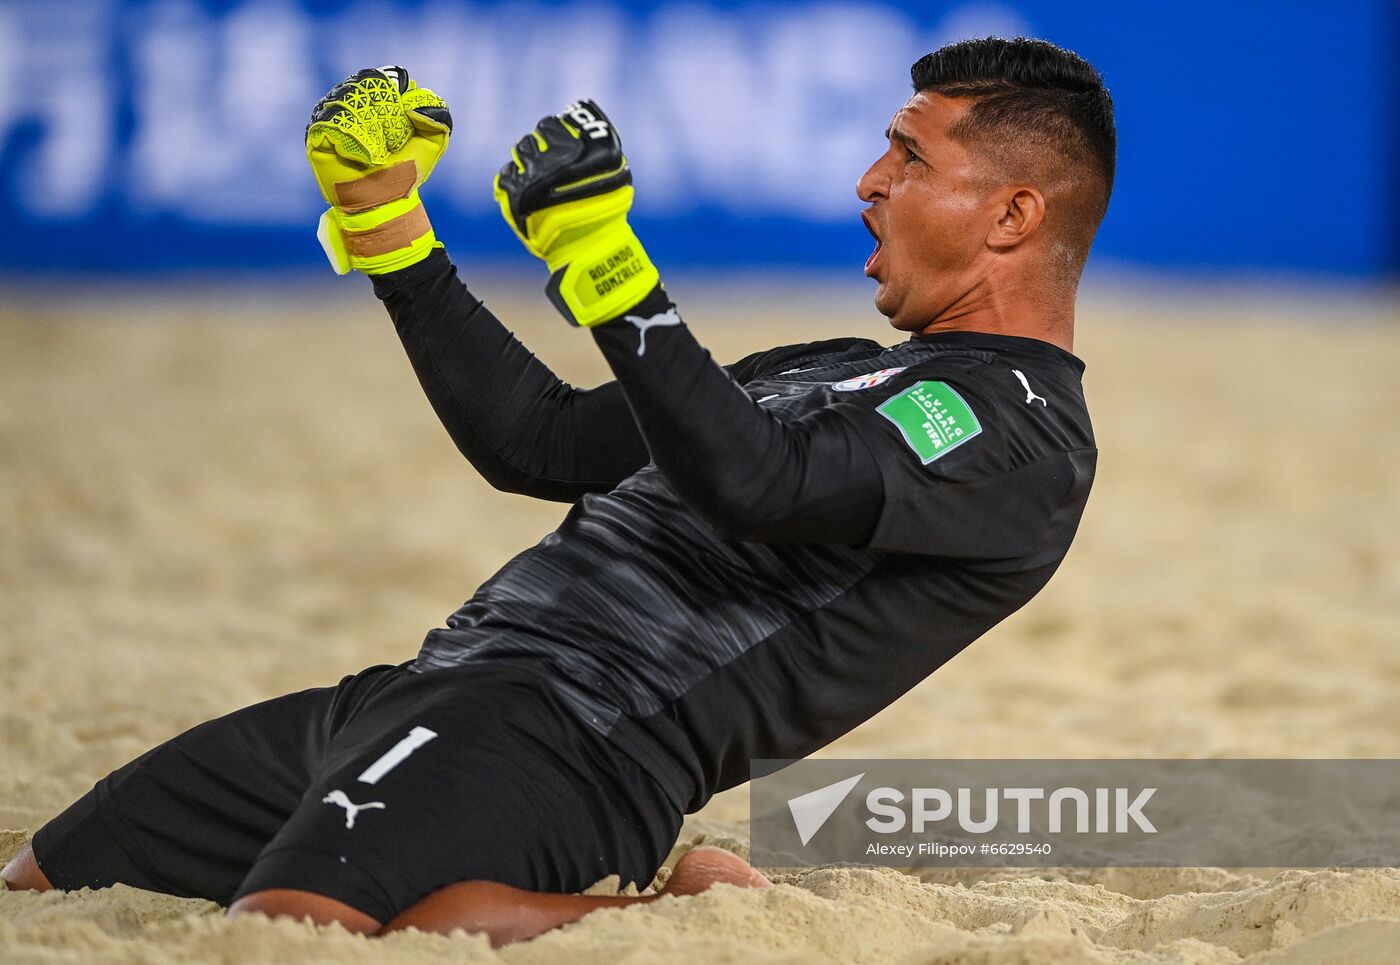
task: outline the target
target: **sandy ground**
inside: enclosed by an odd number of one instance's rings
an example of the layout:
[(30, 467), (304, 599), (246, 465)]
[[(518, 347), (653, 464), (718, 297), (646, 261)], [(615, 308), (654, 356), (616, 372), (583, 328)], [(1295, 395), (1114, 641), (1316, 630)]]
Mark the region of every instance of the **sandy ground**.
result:
[[(219, 288), (216, 306), (173, 293), (140, 299), (119, 292), (5, 293), (0, 323), (0, 830), (0, 860), (103, 773), (189, 725), (261, 698), (335, 680), (344, 672), (412, 656), (421, 637), (513, 553), (553, 528), (563, 508), (493, 492), (462, 463), (423, 400), (387, 323), (361, 281), (286, 305), (253, 290)], [(1228, 756), (1400, 757), (1400, 446), (1400, 329), (1396, 304), (1319, 295), (1115, 290), (1085, 300), (1079, 345), (1102, 451), (1098, 481), (1077, 545), (1043, 595), (882, 715), (831, 747), (833, 757)], [(730, 889), (595, 916), (498, 956), (506, 961), (643, 962), (676, 952), (686, 961), (1135, 962), (1393, 962), (1400, 947), (1400, 873), (1389, 870), (1156, 870), (903, 874), (850, 868), (808, 870), (761, 894)], [(225, 921), (213, 905), (120, 888), (66, 895), (0, 894), (0, 959), (8, 962), (317, 961), (496, 961), (477, 938), (406, 934), (374, 942), (287, 922)], [(758, 291), (696, 282), (678, 291), (692, 324), (722, 360), (768, 345), (837, 333), (884, 334), (860, 292), (809, 290), (804, 299), (751, 300)], [(586, 385), (603, 374), (588, 339), (558, 324), (540, 298), (521, 299), (487, 279), (494, 303), (565, 377)], [(688, 824), (677, 850), (705, 840), (745, 851), (747, 799), (741, 790), (722, 796)]]

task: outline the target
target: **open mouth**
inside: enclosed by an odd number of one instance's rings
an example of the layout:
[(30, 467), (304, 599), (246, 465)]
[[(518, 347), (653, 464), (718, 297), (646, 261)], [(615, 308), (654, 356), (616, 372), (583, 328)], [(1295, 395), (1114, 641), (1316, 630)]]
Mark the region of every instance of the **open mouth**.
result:
[(866, 210), (861, 213), (863, 223), (876, 242), (875, 247), (865, 263), (864, 274), (868, 277), (874, 277), (875, 267), (883, 250), (883, 243), (877, 232), (870, 211)]

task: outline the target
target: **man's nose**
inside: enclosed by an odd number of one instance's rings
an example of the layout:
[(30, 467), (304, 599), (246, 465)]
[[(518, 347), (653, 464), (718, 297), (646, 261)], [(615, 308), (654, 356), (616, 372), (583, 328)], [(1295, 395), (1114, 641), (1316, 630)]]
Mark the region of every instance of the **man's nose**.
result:
[(870, 203), (888, 196), (889, 177), (883, 172), (882, 159), (872, 164), (856, 182), (856, 191), (858, 198), (862, 201)]

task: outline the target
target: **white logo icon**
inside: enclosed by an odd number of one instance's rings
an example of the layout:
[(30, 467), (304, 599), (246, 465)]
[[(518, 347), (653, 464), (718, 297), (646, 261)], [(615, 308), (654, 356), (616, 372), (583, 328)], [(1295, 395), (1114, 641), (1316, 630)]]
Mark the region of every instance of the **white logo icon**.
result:
[(1038, 395), (1033, 392), (1025, 375), (1018, 369), (1013, 369), (1013, 373), (1025, 389), (1027, 394), (1025, 401), (1027, 404), (1037, 400), (1041, 402), (1043, 406), (1048, 406), (1046, 399)]
[(787, 803), (802, 844), (805, 847), (865, 775), (863, 771), (858, 775), (790, 799)]
[(590, 138), (595, 139), (603, 138), (608, 135), (609, 129), (607, 122), (599, 118), (579, 102), (575, 102), (565, 108), (565, 112), (571, 120), (588, 132)]
[(338, 805), (346, 810), (346, 829), (353, 829), (356, 816), (361, 810), (376, 809), (386, 809), (386, 805), (379, 801), (369, 802), (362, 804), (353, 804), (342, 790), (337, 789), (332, 791), (323, 799), (322, 803)]
[(624, 320), (633, 324), (639, 331), (639, 346), (637, 356), (643, 356), (645, 352), (645, 342), (647, 330), (652, 327), (675, 326), (682, 324), (682, 320), (677, 313), (674, 307), (664, 313), (645, 318), (630, 315), (624, 316)]

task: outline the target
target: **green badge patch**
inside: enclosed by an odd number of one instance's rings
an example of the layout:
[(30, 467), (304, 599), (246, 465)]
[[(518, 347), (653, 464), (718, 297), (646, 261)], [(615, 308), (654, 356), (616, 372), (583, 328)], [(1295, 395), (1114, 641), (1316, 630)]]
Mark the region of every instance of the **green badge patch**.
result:
[(897, 427), (909, 445), (926, 465), (980, 433), (983, 429), (966, 401), (951, 386), (939, 381), (922, 381), (887, 400), (876, 410)]

